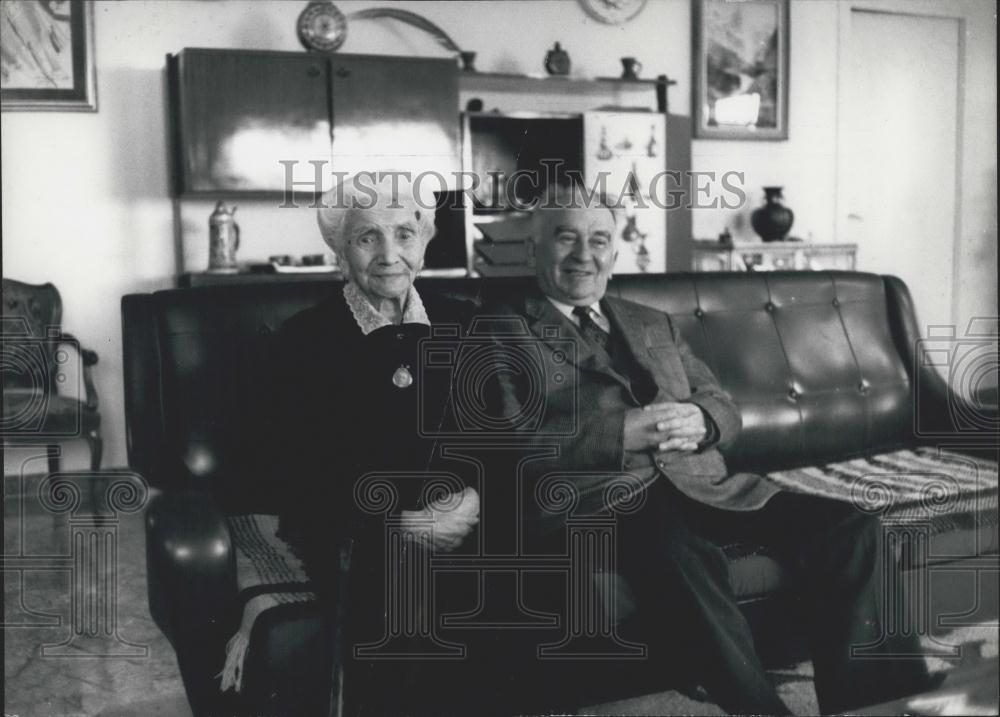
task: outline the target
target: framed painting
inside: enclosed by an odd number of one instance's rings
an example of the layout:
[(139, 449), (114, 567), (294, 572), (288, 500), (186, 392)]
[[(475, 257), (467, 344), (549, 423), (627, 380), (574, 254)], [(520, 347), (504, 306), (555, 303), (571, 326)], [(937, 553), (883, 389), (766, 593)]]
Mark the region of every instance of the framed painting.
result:
[(0, 104), (3, 110), (58, 110), (97, 111), (93, 32), (93, 3), (88, 0), (3, 0), (0, 4), (0, 42), (3, 48), (0, 60)]
[(694, 137), (705, 139), (782, 140), (788, 138), (789, 22), (789, 0), (693, 0), (693, 95)]

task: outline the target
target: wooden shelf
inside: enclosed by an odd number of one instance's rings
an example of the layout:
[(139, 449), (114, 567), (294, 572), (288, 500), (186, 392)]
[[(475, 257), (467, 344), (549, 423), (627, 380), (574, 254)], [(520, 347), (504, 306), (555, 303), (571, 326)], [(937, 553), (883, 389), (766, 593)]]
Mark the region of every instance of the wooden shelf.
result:
[[(462, 71), (459, 76), (460, 84), (473, 84), (481, 80), (490, 81), (522, 83), (542, 82), (572, 87), (574, 91), (586, 90), (588, 85), (593, 85), (597, 83), (610, 83), (622, 85), (647, 86), (655, 86), (661, 82), (659, 78), (648, 79), (644, 78), (628, 79), (617, 77), (592, 77), (564, 76), (537, 74), (522, 74), (468, 71)], [(669, 84), (677, 84), (674, 80), (664, 79)]]
[(644, 78), (628, 79), (617, 77), (598, 77), (554, 76), (538, 74), (518, 74), (471, 71), (461, 71), (459, 75), (459, 90), (502, 91), (543, 91), (549, 93), (578, 94), (607, 94), (609, 87), (630, 91), (652, 90), (657, 93), (658, 112), (668, 113), (667, 89), (677, 82), (664, 75), (648, 79)]
[(854, 270), (856, 266), (857, 245), (852, 243), (818, 243), (801, 241), (753, 242), (737, 242), (722, 244), (714, 240), (694, 240), (692, 247), (692, 269), (696, 271), (738, 271), (835, 269)]
[[(345, 276), (338, 270), (326, 272), (257, 272), (243, 271), (234, 273), (188, 272), (181, 274), (178, 278), (178, 288), (188, 288), (206, 286), (243, 284), (261, 284), (291, 282), (344, 282)], [(420, 273), (418, 278), (466, 278), (470, 273), (464, 268), (425, 268)]]

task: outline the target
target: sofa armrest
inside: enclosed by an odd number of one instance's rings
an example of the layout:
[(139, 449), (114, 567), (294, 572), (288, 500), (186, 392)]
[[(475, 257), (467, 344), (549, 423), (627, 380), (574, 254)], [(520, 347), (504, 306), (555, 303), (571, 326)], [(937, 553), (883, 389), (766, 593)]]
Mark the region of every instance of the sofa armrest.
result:
[(237, 583), (234, 551), (225, 517), (218, 509), (212, 496), (202, 491), (190, 490), (162, 493), (154, 497), (146, 511), (147, 571), (150, 611), (157, 624), (173, 643), (181, 633), (191, 629), (221, 631), (230, 628), (237, 606)]
[[(916, 441), (939, 443), (946, 441), (959, 447), (979, 448), (995, 445), (996, 428), (998, 420), (996, 404), (985, 397), (974, 404), (956, 392), (922, 354), (924, 338), (917, 322), (915, 310), (908, 288), (900, 279), (886, 275), (885, 282), (890, 323), (896, 347), (905, 363), (913, 385), (913, 434)], [(992, 337), (956, 337), (956, 342), (989, 342)]]
[(146, 513), (147, 575), (151, 615), (173, 645), (189, 702), (196, 717), (231, 714), (236, 711), (231, 703), (236, 697), (220, 692), (218, 676), (224, 665), (226, 643), (237, 627), (240, 618), (234, 550), (225, 517), (210, 494), (202, 491), (188, 490), (161, 493), (152, 500)]

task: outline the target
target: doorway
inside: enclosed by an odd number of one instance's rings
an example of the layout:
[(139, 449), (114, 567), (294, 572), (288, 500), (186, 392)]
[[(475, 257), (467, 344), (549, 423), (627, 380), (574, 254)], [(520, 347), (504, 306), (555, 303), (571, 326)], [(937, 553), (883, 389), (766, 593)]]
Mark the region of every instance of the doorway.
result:
[(930, 325), (952, 324), (955, 319), (955, 255), (958, 232), (958, 203), (960, 99), (962, 57), (961, 22), (958, 18), (875, 11), (854, 7), (841, 15), (839, 70), (837, 233), (838, 239), (858, 243), (858, 270), (899, 276), (911, 289), (921, 333)]

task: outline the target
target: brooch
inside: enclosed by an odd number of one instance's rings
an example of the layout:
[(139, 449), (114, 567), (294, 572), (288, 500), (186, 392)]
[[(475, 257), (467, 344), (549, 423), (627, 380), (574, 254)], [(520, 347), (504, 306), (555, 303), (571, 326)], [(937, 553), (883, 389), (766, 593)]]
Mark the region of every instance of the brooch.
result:
[(402, 365), (396, 369), (392, 377), (392, 381), (395, 386), (399, 388), (408, 388), (413, 382), (413, 377), (409, 370), (409, 366)]

